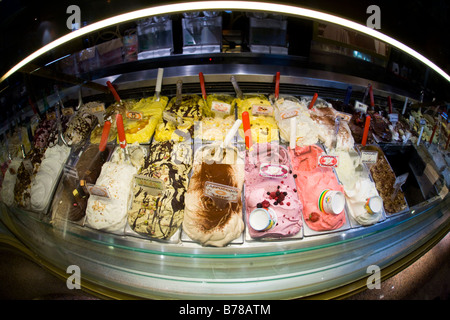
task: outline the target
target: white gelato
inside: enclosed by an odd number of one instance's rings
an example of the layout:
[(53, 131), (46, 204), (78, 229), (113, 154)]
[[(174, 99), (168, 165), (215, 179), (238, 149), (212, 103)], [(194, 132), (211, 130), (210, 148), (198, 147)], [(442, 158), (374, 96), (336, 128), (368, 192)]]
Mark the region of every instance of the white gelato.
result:
[(32, 210), (40, 212), (45, 210), (51, 199), (52, 194), (63, 167), (70, 153), (70, 148), (66, 146), (55, 145), (55, 146), (49, 148), (45, 151), (43, 159), (35, 176), (31, 184), (30, 195), (31, 195), (30, 202)]
[(280, 132), (281, 139), (286, 142), (290, 142), (290, 134), (291, 130), (290, 121), (290, 116), (296, 114), (295, 118), (296, 122), (296, 141), (298, 146), (304, 146), (314, 144), (318, 142), (318, 129), (316, 123), (311, 118), (305, 103), (291, 99), (280, 98), (274, 102), (275, 109), (274, 113)]
[(91, 194), (89, 198), (86, 210), (86, 223), (91, 227), (98, 230), (102, 230), (112, 232), (123, 230), (127, 222), (127, 212), (131, 194), (131, 190), (133, 182), (133, 176), (137, 173), (137, 169), (131, 164), (108, 162), (102, 166), (101, 172), (96, 182), (96, 186), (105, 187), (109, 194), (110, 198), (100, 196)]
[(379, 196), (374, 182), (369, 177), (368, 173), (363, 165), (361, 165), (359, 156), (355, 151), (350, 152), (339, 150), (331, 153), (338, 156), (338, 166), (335, 168), (339, 179), (343, 185), (349, 214), (354, 221), (361, 225), (370, 225), (378, 222), (382, 216), (382, 211), (373, 214), (368, 212), (365, 207), (368, 198)]

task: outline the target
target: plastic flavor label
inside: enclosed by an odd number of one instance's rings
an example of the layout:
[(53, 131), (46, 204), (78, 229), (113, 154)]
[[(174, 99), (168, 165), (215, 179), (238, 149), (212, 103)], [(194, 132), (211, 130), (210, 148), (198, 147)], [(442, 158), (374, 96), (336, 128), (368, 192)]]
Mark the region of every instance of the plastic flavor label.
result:
[(211, 109), (213, 111), (222, 114), (229, 115), (231, 111), (231, 105), (223, 102), (213, 101), (212, 100)]
[(323, 154), (318, 157), (318, 165), (322, 167), (337, 167), (338, 165), (338, 156), (335, 156)]
[(351, 120), (352, 116), (351, 114), (346, 113), (342, 112), (338, 112), (336, 115), (336, 117), (340, 117), (341, 119), (342, 120), (348, 122)]
[(239, 193), (239, 189), (231, 186), (225, 185), (220, 184), (208, 181), (205, 182), (204, 193), (205, 195), (210, 197), (227, 201), (232, 202), (236, 202), (238, 201)]
[(368, 107), (369, 106), (365, 104), (358, 101), (356, 101), (355, 104), (355, 111), (365, 113), (367, 113)]
[(258, 115), (271, 116), (273, 113), (273, 108), (272, 106), (262, 105), (252, 105), (252, 115)]
[(361, 162), (363, 163), (370, 164), (374, 164), (377, 162), (378, 152), (376, 151), (361, 151)]
[(92, 195), (93, 195), (106, 198), (111, 198), (110, 194), (107, 187), (105, 186), (94, 185), (90, 184), (86, 184), (86, 188), (89, 194)]
[(150, 194), (156, 196), (160, 196), (164, 192), (165, 188), (164, 182), (160, 179), (149, 177), (142, 175), (135, 175), (134, 178), (136, 185), (144, 189)]
[(65, 108), (63, 108), (61, 109), (62, 115), (66, 116), (70, 116), (74, 114), (74, 112), (73, 108), (67, 107)]
[(54, 112), (49, 112), (48, 114), (47, 112), (46, 119), (49, 120), (56, 120), (56, 113)]
[(142, 120), (143, 116), (141, 112), (129, 111), (127, 111), (126, 114), (126, 118), (130, 120)]
[(389, 117), (389, 121), (392, 123), (398, 122), (398, 119), (399, 115), (395, 113), (391, 113), (387, 116)]
[(96, 106), (91, 108), (91, 112), (94, 113), (103, 113), (105, 110), (105, 106), (102, 102), (102, 104), (100, 104)]
[(284, 112), (280, 114), (280, 118), (283, 120), (288, 119), (295, 117), (299, 115), (301, 111), (299, 108), (291, 108), (293, 109), (289, 109)]

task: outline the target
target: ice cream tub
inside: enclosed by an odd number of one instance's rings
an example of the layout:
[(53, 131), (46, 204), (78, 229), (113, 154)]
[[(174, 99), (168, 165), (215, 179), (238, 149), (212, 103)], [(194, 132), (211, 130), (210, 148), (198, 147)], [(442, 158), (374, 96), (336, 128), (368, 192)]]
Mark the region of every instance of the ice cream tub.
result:
[(340, 214), (344, 210), (345, 204), (345, 197), (343, 193), (339, 191), (325, 189), (319, 196), (318, 205), (319, 209), (323, 212), (334, 214)]
[(249, 218), (249, 223), (251, 227), (252, 228), (257, 231), (263, 231), (268, 230), (272, 228), (276, 225), (277, 221), (277, 217), (276, 213), (273, 209), (269, 208), (257, 208), (250, 213)]
[(368, 213), (372, 214), (376, 214), (382, 211), (383, 207), (383, 203), (382, 198), (378, 196), (375, 196), (368, 199), (367, 200), (364, 206)]

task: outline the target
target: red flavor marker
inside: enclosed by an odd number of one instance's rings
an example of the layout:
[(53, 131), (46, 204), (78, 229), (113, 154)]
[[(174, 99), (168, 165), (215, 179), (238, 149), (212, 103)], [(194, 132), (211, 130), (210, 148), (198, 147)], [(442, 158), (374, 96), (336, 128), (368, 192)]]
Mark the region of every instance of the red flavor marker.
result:
[(362, 145), (365, 146), (366, 144), (369, 130), (371, 117), (368, 115), (367, 114), (366, 118), (364, 130), (363, 135), (362, 141)]
[(121, 100), (117, 92), (114, 87), (110, 81), (107, 81), (106, 83), (108, 87), (112, 93), (115, 99), (118, 103), (121, 103)]
[(280, 79), (280, 72), (278, 72), (276, 73), (275, 92), (275, 99), (278, 99), (279, 95), (279, 91)]
[(199, 75), (200, 82), (202, 93), (203, 99), (207, 100), (206, 99), (206, 94), (205, 83), (204, 76), (202, 72), (200, 72)]
[(446, 145), (445, 149), (446, 151), (449, 145), (450, 139), (450, 135), (449, 133)]
[(119, 139), (119, 143), (121, 148), (124, 149), (127, 145), (126, 138), (124, 130), (123, 119), (121, 114), (119, 112), (116, 116), (116, 122)]
[(434, 128), (433, 129), (432, 134), (430, 138), (429, 142), (431, 145), (433, 140), (438, 124), (435, 124)]
[(314, 95), (311, 101), (308, 109), (311, 109), (314, 105), (318, 97), (318, 94), (316, 93), (314, 93)]
[(109, 121), (105, 121), (104, 124), (101, 139), (99, 146), (99, 151), (101, 152), (105, 151), (108, 140), (108, 138), (111, 126), (111, 122)]
[(388, 101), (389, 113), (392, 113), (393, 112), (392, 107), (391, 97), (389, 95), (388, 97)]
[(369, 89), (370, 103), (371, 107), (374, 107), (374, 101), (373, 90), (372, 85), (369, 85)]
[(242, 120), (245, 138), (245, 142), (247, 149), (250, 149), (253, 143), (252, 141), (251, 130), (250, 126), (249, 113), (246, 111), (245, 110), (242, 114)]
[(39, 113), (36, 107), (32, 101), (30, 97), (28, 99), (29, 103), (31, 106), (34, 114), (38, 115), (40, 117)]

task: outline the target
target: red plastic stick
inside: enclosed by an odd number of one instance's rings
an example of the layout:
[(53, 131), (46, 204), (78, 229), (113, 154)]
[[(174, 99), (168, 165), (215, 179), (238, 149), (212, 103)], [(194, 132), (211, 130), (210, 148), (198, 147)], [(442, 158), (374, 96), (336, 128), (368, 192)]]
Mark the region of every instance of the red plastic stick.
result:
[(30, 97), (28, 99), (29, 103), (31, 106), (34, 114), (39, 115), (38, 111), (37, 111), (36, 107), (32, 101)]
[(250, 122), (249, 117), (249, 113), (246, 111), (245, 110), (242, 114), (242, 120), (244, 131), (245, 139), (245, 143), (247, 148), (248, 148), (249, 150), (253, 143), (252, 140)]
[(99, 146), (99, 151), (101, 152), (105, 151), (108, 140), (109, 132), (110, 132), (111, 122), (109, 121), (105, 121), (102, 133), (101, 140)]
[(277, 72), (276, 74), (275, 91), (275, 99), (278, 99), (279, 95), (279, 91), (280, 79), (280, 72)]
[(366, 144), (369, 130), (371, 117), (368, 115), (367, 114), (366, 118), (364, 130), (363, 135), (362, 141), (362, 145), (365, 146)]
[(314, 95), (310, 103), (309, 108), (310, 109), (313, 107), (318, 97), (318, 94), (316, 93), (314, 93)]
[(110, 81), (107, 81), (106, 83), (113, 95), (116, 101), (120, 103), (121, 101), (121, 100), (117, 92), (114, 87)]
[(372, 85), (369, 85), (369, 89), (370, 103), (371, 107), (374, 107), (374, 101), (373, 90)]
[(116, 116), (116, 122), (119, 139), (119, 143), (121, 148), (124, 149), (127, 145), (126, 138), (124, 130), (123, 119), (121, 114), (119, 112)]
[(391, 97), (389, 96), (387, 97), (388, 101), (389, 113), (392, 113), (393, 112), (392, 108), (392, 104)]
[(434, 128), (433, 129), (432, 134), (429, 141), (430, 145), (432, 142), (434, 137), (438, 124), (435, 124)]
[(199, 75), (200, 82), (202, 93), (203, 99), (207, 100), (206, 99), (206, 94), (205, 83), (204, 76), (202, 72), (200, 72)]

